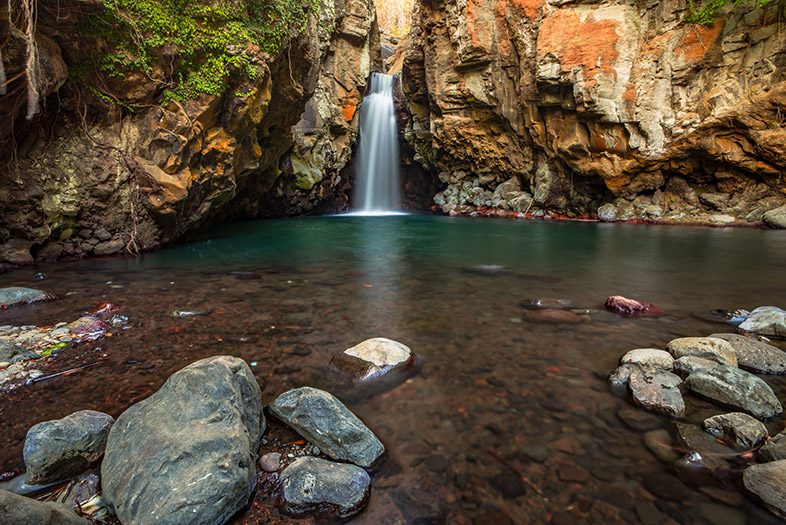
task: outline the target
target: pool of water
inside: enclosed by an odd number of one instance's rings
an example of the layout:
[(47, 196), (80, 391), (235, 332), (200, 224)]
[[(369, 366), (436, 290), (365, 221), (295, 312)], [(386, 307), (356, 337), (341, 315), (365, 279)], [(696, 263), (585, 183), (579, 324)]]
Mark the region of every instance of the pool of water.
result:
[[(786, 233), (776, 231), (514, 221), (423, 216), (365, 217), (340, 216), (254, 222), (218, 227), (187, 243), (142, 257), (92, 260), (28, 268), (0, 276), (0, 285), (37, 286), (60, 295), (58, 302), (0, 311), (0, 324), (49, 324), (74, 319), (101, 301), (120, 303), (131, 320), (130, 328), (91, 345), (61, 353), (44, 366), (47, 374), (89, 362), (95, 365), (80, 372), (0, 394), (0, 470), (22, 470), (21, 448), (26, 430), (35, 423), (87, 408), (117, 414), (155, 391), (169, 375), (192, 361), (215, 354), (231, 354), (253, 362), (266, 404), (286, 389), (307, 384), (322, 386), (331, 355), (369, 337), (384, 336), (406, 343), (423, 361), (416, 377), (382, 394), (347, 396), (347, 404), (378, 434), (389, 454), (374, 474), (372, 498), (356, 523), (658, 523), (669, 519), (682, 523), (774, 523), (778, 520), (741, 495), (737, 485), (744, 458), (722, 458), (729, 470), (722, 481), (676, 478), (673, 466), (656, 458), (643, 444), (645, 430), (674, 428), (671, 420), (646, 414), (610, 392), (605, 379), (623, 353), (636, 347), (663, 347), (670, 339), (729, 330), (709, 317), (710, 310), (786, 303)], [(520, 304), (530, 298), (570, 299), (578, 307), (596, 310), (587, 322), (554, 324), (533, 318)], [(619, 294), (656, 303), (666, 314), (660, 317), (623, 318), (601, 311), (606, 296)], [(687, 395), (689, 423), (724, 411)], [(256, 506), (237, 521), (252, 524), (268, 511), (259, 497)], [(210, 314), (188, 318), (174, 318), (173, 310), (199, 310)], [(786, 383), (781, 378), (765, 377), (782, 399)], [(479, 265), (498, 265), (504, 269), (487, 273), (468, 270)], [(781, 420), (767, 423), (772, 434), (784, 428)], [(41, 283), (31, 280), (37, 270), (50, 277)]]

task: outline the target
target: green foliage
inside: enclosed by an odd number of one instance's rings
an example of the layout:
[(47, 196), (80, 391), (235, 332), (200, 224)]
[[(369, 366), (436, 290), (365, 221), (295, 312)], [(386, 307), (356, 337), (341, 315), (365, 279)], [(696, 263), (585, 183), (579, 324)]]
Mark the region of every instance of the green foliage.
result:
[[(86, 30), (88, 34), (106, 42), (105, 50), (94, 59), (99, 71), (112, 77), (122, 76), (134, 71), (143, 72), (154, 81), (164, 84), (163, 103), (173, 100), (184, 101), (204, 93), (219, 96), (227, 89), (230, 74), (235, 71), (253, 80), (258, 74), (254, 56), (255, 47), (269, 53), (276, 53), (286, 41), (303, 33), (312, 13), (318, 16), (321, 0), (103, 0), (103, 12), (91, 18)], [(153, 66), (159, 62), (158, 74)]]
[(714, 23), (720, 10), (727, 5), (740, 5), (753, 3), (758, 7), (763, 7), (775, 2), (784, 0), (710, 0), (703, 3), (699, 8), (693, 0), (689, 0), (689, 15), (687, 19), (690, 22), (702, 24), (706, 25), (710, 25)]

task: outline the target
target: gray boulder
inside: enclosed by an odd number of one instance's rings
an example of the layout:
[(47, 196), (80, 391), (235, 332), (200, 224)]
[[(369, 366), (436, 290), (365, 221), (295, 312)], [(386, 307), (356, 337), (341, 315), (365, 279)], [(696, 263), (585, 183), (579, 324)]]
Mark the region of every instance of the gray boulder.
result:
[(643, 348), (641, 349), (635, 349), (628, 352), (621, 358), (621, 364), (636, 364), (644, 368), (659, 370), (671, 371), (674, 364), (674, 358), (668, 352), (658, 349)]
[(600, 206), (597, 211), (598, 218), (602, 221), (607, 222), (613, 222), (617, 220), (618, 216), (618, 210), (612, 203), (607, 203)]
[(713, 416), (703, 421), (703, 427), (706, 432), (720, 439), (729, 444), (738, 450), (751, 450), (762, 444), (769, 436), (767, 429), (761, 422), (752, 417), (747, 414), (741, 413), (730, 413)]
[(54, 296), (44, 291), (25, 287), (7, 287), (5, 288), (0, 288), (0, 308), (25, 304), (47, 301), (54, 299)]
[(696, 370), (712, 368), (722, 365), (716, 361), (695, 356), (684, 356), (674, 360), (674, 371), (682, 377), (686, 377)]
[(753, 337), (737, 334), (725, 333), (711, 335), (710, 337), (723, 339), (727, 341), (735, 350), (739, 367), (759, 373), (770, 374), (786, 374), (786, 352)]
[(292, 428), (327, 455), (334, 459), (351, 462), (364, 467), (369, 467), (384, 453), (384, 447), (377, 437), (342, 403), (334, 396), (327, 392), (311, 387), (302, 387), (285, 392), (269, 405), (269, 410), (279, 419)]
[(640, 369), (639, 365), (629, 364), (623, 364), (618, 367), (609, 375), (608, 380), (612, 388), (622, 391), (627, 388), (631, 373), (635, 370)]
[(628, 384), (635, 403), (647, 409), (662, 413), (669, 416), (682, 416), (685, 412), (685, 404), (678, 386), (683, 382), (677, 375), (664, 371), (646, 371), (640, 368), (632, 370)]
[(748, 492), (765, 504), (768, 509), (782, 518), (786, 518), (786, 460), (781, 460), (768, 463), (752, 465), (745, 469), (743, 473), (743, 485)]
[(122, 523), (147, 524), (223, 524), (246, 504), (255, 487), (255, 462), (261, 436), (265, 429), (259, 384), (246, 363), (236, 357), (218, 356), (198, 361), (173, 374), (156, 393), (126, 410), (118, 419), (110, 433), (101, 472), (103, 495)]
[(370, 477), (362, 468), (349, 464), (336, 463), (312, 457), (304, 457), (296, 460), (282, 472), (279, 482), (282, 509), (288, 513), (298, 515), (317, 510), (328, 510), (342, 519), (355, 514), (361, 509), (367, 498), (370, 490)]
[(731, 345), (725, 340), (709, 337), (686, 337), (672, 340), (667, 344), (667, 350), (677, 359), (684, 356), (694, 356), (712, 360), (724, 365), (735, 367), (737, 366), (737, 360), (735, 352)]
[(760, 460), (766, 462), (782, 460), (786, 460), (786, 431), (782, 431), (782, 432), (774, 436), (758, 450)]
[(5, 490), (0, 490), (0, 523), (12, 525), (90, 525), (90, 521), (77, 515), (71, 509), (64, 505), (51, 502), (43, 502), (15, 494)]
[(782, 406), (770, 387), (761, 379), (752, 374), (739, 369), (726, 366), (720, 366), (710, 369), (700, 369), (690, 374), (686, 381), (687, 387), (692, 391), (704, 397), (722, 404), (743, 410), (760, 419), (768, 419), (782, 412)]
[(80, 474), (98, 463), (103, 455), (110, 430), (114, 422), (112, 417), (104, 413), (88, 410), (83, 410), (60, 419), (39, 423), (29, 429), (26, 436), (23, 451), (23, 456), (26, 468), (25, 480), (27, 484), (45, 484), (65, 480)]
[(740, 331), (786, 338), (786, 311), (780, 308), (772, 306), (764, 306), (754, 309), (749, 315), (738, 327)]
[(762, 218), (767, 225), (773, 228), (786, 229), (786, 205), (777, 208), (769, 211), (765, 213)]

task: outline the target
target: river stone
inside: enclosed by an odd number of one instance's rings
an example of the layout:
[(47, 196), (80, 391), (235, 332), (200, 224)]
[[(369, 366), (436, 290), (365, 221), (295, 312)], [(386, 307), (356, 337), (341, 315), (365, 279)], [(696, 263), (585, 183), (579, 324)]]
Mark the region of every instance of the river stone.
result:
[(678, 386), (683, 381), (674, 374), (664, 371), (650, 372), (639, 369), (631, 371), (628, 383), (635, 403), (645, 408), (671, 416), (684, 416), (685, 408), (684, 402)]
[(0, 339), (0, 361), (12, 361), (13, 358), (20, 354), (24, 353), (25, 349), (11, 342), (6, 340)]
[(5, 288), (0, 288), (0, 308), (18, 305), (47, 301), (54, 299), (52, 295), (44, 291), (25, 287), (7, 287)]
[(630, 376), (633, 371), (641, 368), (637, 365), (631, 364), (623, 364), (614, 370), (608, 377), (608, 381), (613, 389), (625, 389), (628, 385)]
[(782, 431), (782, 432), (774, 436), (758, 450), (760, 460), (767, 462), (782, 460), (786, 460), (786, 431)]
[(768, 419), (782, 412), (782, 406), (770, 387), (761, 379), (752, 374), (739, 369), (726, 366), (719, 366), (711, 369), (700, 369), (690, 374), (686, 381), (687, 387), (694, 392), (709, 399), (747, 412), (760, 419)]
[(304, 457), (296, 460), (281, 473), (279, 484), (283, 510), (288, 513), (298, 515), (327, 507), (340, 518), (345, 518), (356, 514), (366, 501), (370, 490), (370, 477), (366, 471), (355, 465), (334, 462), (312, 457)]
[(786, 460), (781, 460), (768, 463), (751, 465), (743, 471), (743, 484), (746, 490), (764, 503), (769, 510), (782, 518), (786, 518)]
[(369, 467), (384, 453), (384, 447), (377, 437), (340, 401), (330, 393), (311, 387), (302, 387), (284, 392), (268, 407), (271, 413), (292, 428), (327, 455), (334, 459), (351, 462), (364, 467)]
[(256, 455), (265, 426), (259, 384), (244, 360), (229, 356), (217, 356), (198, 361), (173, 374), (156, 393), (126, 410), (117, 420), (110, 433), (101, 472), (103, 495), (122, 523), (157, 524), (223, 524), (246, 504), (255, 487)]
[(43, 502), (30, 498), (18, 495), (5, 490), (0, 490), (0, 523), (12, 525), (90, 525), (91, 521), (78, 515), (65, 505), (52, 502)]
[(767, 225), (774, 228), (786, 229), (786, 205), (769, 211), (765, 213), (762, 218)]
[(747, 414), (738, 412), (713, 416), (704, 420), (702, 425), (705, 431), (731, 445), (738, 450), (751, 450), (757, 447), (767, 439), (769, 435), (766, 427), (759, 421)]
[(759, 373), (781, 375), (786, 373), (786, 352), (753, 337), (738, 334), (728, 333), (723, 333), (719, 334), (714, 334), (708, 337), (724, 339), (732, 346), (736, 354), (739, 367)]
[(696, 356), (684, 356), (674, 360), (674, 371), (682, 377), (686, 377), (696, 370), (712, 368), (722, 365), (716, 361)]
[(645, 349), (635, 349), (628, 352), (621, 359), (621, 364), (637, 364), (644, 368), (670, 371), (674, 363), (674, 358), (667, 352), (657, 349), (643, 348)]
[(694, 356), (703, 358), (713, 360), (721, 364), (733, 367), (737, 367), (737, 360), (735, 352), (732, 346), (726, 341), (722, 339), (707, 337), (687, 337), (671, 340), (667, 346), (667, 350), (673, 355), (675, 359), (685, 356)]
[(26, 470), (25, 480), (27, 484), (46, 484), (68, 479), (85, 471), (96, 464), (104, 454), (107, 438), (114, 421), (111, 416), (96, 411), (84, 410), (72, 414), (61, 419), (39, 423), (28, 430), (25, 440), (23, 454)]
[(747, 318), (738, 327), (740, 331), (780, 337), (786, 338), (786, 311), (780, 308), (772, 306), (762, 306), (753, 310)]
[(408, 347), (396, 341), (379, 337), (366, 340), (334, 356), (331, 360), (331, 365), (341, 372), (350, 376), (356, 382), (366, 382), (393, 374), (399, 374), (403, 375), (406, 370), (411, 369), (414, 363), (414, 355)]
[(611, 203), (607, 203), (600, 206), (597, 211), (598, 218), (602, 221), (607, 222), (613, 222), (617, 220), (618, 214), (617, 208)]

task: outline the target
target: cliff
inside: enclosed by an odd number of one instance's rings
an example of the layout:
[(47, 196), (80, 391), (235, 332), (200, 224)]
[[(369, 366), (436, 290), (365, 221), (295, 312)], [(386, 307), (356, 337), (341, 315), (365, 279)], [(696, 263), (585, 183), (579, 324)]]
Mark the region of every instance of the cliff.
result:
[(783, 2), (761, 9), (753, 2), (735, 6), (711, 26), (686, 23), (686, 1), (466, 0), (448, 2), (424, 0), (416, 7), (410, 39), (403, 62), (403, 84), (411, 115), (404, 135), (415, 151), (414, 158), (440, 180), (441, 190), (434, 199), (445, 213), (517, 214), (583, 216), (599, 214), (603, 219), (642, 219), (668, 222), (757, 223), (765, 212), (786, 203), (786, 32), (783, 25)]
[[(379, 60), (378, 32), (373, 0), (336, 0), (304, 2), (277, 0), (261, 4), (266, 11), (257, 12), (259, 2), (194, 2), (181, 12), (168, 10), (169, 3), (87, 0), (65, 4), (51, 0), (38, 0), (38, 17), (33, 31), (26, 31), (29, 18), (18, 8), (0, 7), (0, 49), (6, 88), (0, 96), (0, 268), (48, 259), (148, 250), (173, 241), (196, 228), (222, 219), (308, 211), (337, 188), (357, 133), (357, 111), (370, 70)], [(35, 44), (34, 68), (29, 64), (31, 42)]]

